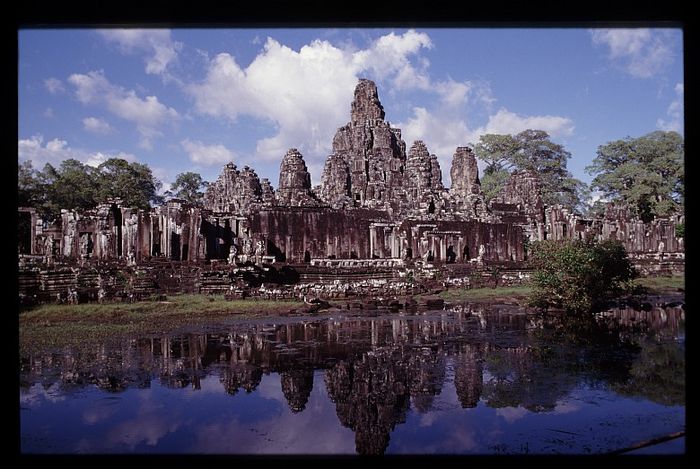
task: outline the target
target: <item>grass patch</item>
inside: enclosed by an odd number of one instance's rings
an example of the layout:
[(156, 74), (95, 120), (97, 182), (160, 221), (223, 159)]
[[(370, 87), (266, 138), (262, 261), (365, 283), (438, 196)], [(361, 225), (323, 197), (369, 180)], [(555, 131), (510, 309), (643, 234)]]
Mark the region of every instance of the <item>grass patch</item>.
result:
[(47, 304), (20, 311), (19, 319), (20, 347), (58, 347), (68, 345), (78, 345), (87, 341), (100, 341), (111, 337), (150, 331), (167, 331), (181, 326), (202, 324), (213, 320), (233, 317), (246, 318), (284, 313), (299, 306), (301, 302), (290, 300), (225, 300), (223, 295), (205, 295), (183, 294), (168, 297), (167, 301), (157, 301), (130, 303), (87, 304), (69, 305)]
[(648, 277), (638, 278), (633, 281), (636, 286), (646, 288), (650, 290), (675, 290), (679, 288), (685, 289), (685, 276), (677, 275), (669, 277)]
[(503, 301), (501, 302), (523, 301), (527, 299), (533, 288), (528, 285), (521, 285), (517, 286), (511, 286), (494, 288), (486, 287), (469, 289), (463, 288), (454, 288), (441, 292), (438, 296), (447, 301), (473, 301), (494, 302)]

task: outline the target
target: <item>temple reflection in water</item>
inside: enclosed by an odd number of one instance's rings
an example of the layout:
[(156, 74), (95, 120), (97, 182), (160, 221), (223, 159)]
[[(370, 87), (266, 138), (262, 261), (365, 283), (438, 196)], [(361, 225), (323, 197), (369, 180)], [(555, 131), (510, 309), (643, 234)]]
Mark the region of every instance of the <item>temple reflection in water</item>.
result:
[[(215, 333), (190, 334), (141, 337), (89, 349), (67, 348), (58, 352), (29, 354), (21, 357), (21, 390), (40, 383), (46, 388), (57, 383), (66, 391), (92, 384), (107, 392), (120, 392), (130, 388), (148, 388), (155, 378), (165, 387), (200, 389), (201, 379), (214, 374), (229, 395), (255, 392), (265, 375), (278, 374), (281, 391), (292, 413), (304, 413), (313, 389), (315, 372), (322, 371), (325, 387), (341, 424), (355, 432), (356, 451), (362, 454), (384, 454), (396, 426), (405, 422), (410, 409), (422, 414), (434, 409), (434, 400), (448, 383), (453, 383), (459, 405), (468, 410), (481, 404), (492, 408), (523, 407), (532, 412), (550, 412), (581, 380), (602, 381), (629, 395), (649, 393), (640, 378), (646, 373), (663, 374), (657, 369), (650, 370), (640, 360), (650, 353), (664, 357), (664, 373), (675, 369), (674, 390), (668, 390), (668, 379), (662, 383), (665, 389), (651, 398), (684, 405), (684, 356), (668, 352), (658, 341), (638, 340), (638, 335), (675, 339), (684, 334), (684, 310), (679, 306), (636, 311), (630, 309), (614, 310), (589, 324), (570, 326), (560, 318), (546, 319), (506, 309), (459, 306), (452, 310), (414, 316), (401, 314), (388, 317), (363, 318), (350, 316), (273, 324), (237, 324)], [(586, 331), (579, 328), (590, 328), (590, 337), (601, 337), (600, 328), (607, 330), (606, 340), (585, 341)], [(579, 327), (569, 336), (567, 327)], [(575, 334), (578, 343), (568, 340)], [(630, 323), (637, 327), (631, 334)]]

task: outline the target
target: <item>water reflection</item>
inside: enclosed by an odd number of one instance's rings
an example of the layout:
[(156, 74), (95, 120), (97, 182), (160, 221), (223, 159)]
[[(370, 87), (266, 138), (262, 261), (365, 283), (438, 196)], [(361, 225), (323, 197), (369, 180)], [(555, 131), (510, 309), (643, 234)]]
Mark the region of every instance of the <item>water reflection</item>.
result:
[[(636, 312), (630, 308), (614, 310), (592, 319), (563, 316), (537, 317), (511, 309), (487, 309), (462, 306), (434, 314), (365, 318), (351, 316), (296, 322), (238, 324), (214, 333), (131, 338), (113, 346), (103, 345), (92, 349), (76, 348), (21, 356), (22, 449), (29, 452), (307, 452), (346, 452), (348, 435), (354, 435), (352, 450), (364, 455), (391, 452), (542, 452), (606, 451), (634, 442), (638, 435), (685, 424), (684, 310), (679, 305)], [(555, 424), (569, 429), (585, 420), (585, 406), (631, 407), (624, 397), (646, 400), (630, 411), (639, 421), (651, 420), (665, 409), (645, 402), (671, 407), (664, 423), (638, 425), (636, 429), (623, 428), (627, 435), (555, 444), (545, 437), (530, 442), (539, 424), (536, 415), (579, 415)], [(231, 438), (214, 444), (201, 436), (218, 432), (230, 434)], [(79, 410), (80, 422), (60, 420), (73, 409)], [(103, 442), (90, 441), (91, 432), (104, 435)], [(110, 396), (123, 396), (119, 402), (104, 401)], [(451, 436), (440, 441), (440, 431)], [(478, 433), (479, 426), (493, 431)]]

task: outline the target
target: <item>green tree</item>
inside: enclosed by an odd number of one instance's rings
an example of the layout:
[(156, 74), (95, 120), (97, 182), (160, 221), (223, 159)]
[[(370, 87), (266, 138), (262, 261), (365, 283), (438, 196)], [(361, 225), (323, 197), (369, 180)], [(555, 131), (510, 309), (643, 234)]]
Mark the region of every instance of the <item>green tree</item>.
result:
[(56, 173), (58, 175), (52, 184), (52, 197), (55, 204), (62, 208), (85, 210), (96, 207), (97, 201), (98, 187), (96, 183), (97, 179), (97, 170), (91, 166), (82, 164), (79, 160), (69, 159), (61, 162), (59, 168)]
[(487, 202), (491, 201), (495, 197), (496, 197), (505, 185), (511, 173), (504, 169), (491, 169), (487, 167), (481, 180), (481, 186), (482, 192)]
[(684, 238), (685, 236), (685, 232), (684, 227), (685, 229), (685, 223), (675, 224), (675, 236), (679, 238)]
[(490, 172), (492, 173), (504, 170), (514, 169), (515, 161), (515, 156), (519, 149), (519, 143), (512, 135), (490, 134), (481, 135), (478, 143), (473, 146), (474, 152), (477, 157), (486, 163), (485, 174)]
[(565, 177), (560, 181), (559, 192), (554, 194), (555, 203), (559, 203), (564, 206), (572, 210), (582, 214), (586, 214), (590, 213), (590, 208), (589, 203), (591, 192), (589, 186), (583, 182), (573, 177)]
[(603, 305), (609, 300), (618, 296), (630, 288), (630, 282), (637, 274), (630, 262), (623, 245), (617, 241), (573, 240), (549, 241), (532, 242), (530, 261), (534, 271), (532, 278), (534, 289), (529, 301), (532, 305), (540, 307), (553, 306), (575, 312), (591, 311)]
[(178, 174), (168, 193), (173, 196), (184, 200), (197, 206), (201, 206), (203, 201), (204, 193), (201, 189), (206, 189), (209, 183), (203, 180), (200, 174), (192, 172), (187, 172)]
[(33, 167), (30, 161), (26, 161), (18, 165), (18, 206), (22, 206), (37, 207), (41, 200), (41, 194), (42, 192), (37, 175), (37, 171)]
[(60, 214), (60, 209), (66, 207), (61, 207), (56, 195), (56, 184), (60, 177), (59, 172), (51, 164), (46, 163), (41, 171), (34, 171), (34, 186), (36, 190), (32, 206), (35, 207), (42, 218), (49, 221), (56, 219)]
[(162, 184), (153, 175), (150, 168), (146, 165), (138, 163), (130, 163), (124, 159), (112, 158), (99, 165), (98, 170), (99, 174), (98, 183), (98, 199), (102, 201), (108, 198), (118, 197), (122, 199), (125, 206), (145, 209), (149, 207), (151, 202), (157, 203), (162, 200), (157, 193)]
[(628, 137), (622, 140), (617, 140), (598, 147), (597, 155), (592, 164), (586, 168), (589, 174), (595, 175), (591, 185), (595, 189), (601, 190), (610, 201), (627, 204), (643, 221), (648, 222), (655, 218), (668, 216), (683, 208), (684, 200), (684, 139), (678, 132), (656, 131), (638, 138)]
[(480, 136), (479, 142), (473, 147), (477, 157), (487, 164), (482, 181), (482, 189), (487, 200), (494, 198), (501, 191), (511, 170), (531, 170), (538, 174), (542, 183), (542, 192), (543, 202), (548, 205), (560, 204), (574, 211), (581, 211), (588, 194), (587, 186), (582, 181), (575, 179), (567, 169), (567, 162), (571, 155), (562, 145), (552, 142), (546, 131), (528, 129), (514, 136), (510, 135), (487, 134)]
[(573, 210), (577, 210), (582, 202), (577, 189), (585, 185), (580, 181), (576, 180), (567, 169), (567, 162), (571, 155), (562, 145), (552, 142), (546, 131), (528, 129), (516, 135), (515, 139), (518, 145), (518, 149), (513, 156), (513, 163), (517, 169), (535, 171), (538, 175), (542, 183), (542, 198), (544, 203), (548, 205), (561, 204)]
[(93, 208), (99, 203), (104, 201), (109, 197), (121, 197), (127, 207), (147, 208), (150, 202), (160, 202), (157, 191), (161, 184), (152, 174), (148, 166), (137, 163), (130, 163), (125, 160), (113, 158), (94, 168), (74, 159), (64, 160), (57, 169), (48, 162), (41, 171), (36, 171), (28, 161), (18, 166), (18, 197), (20, 206), (30, 206), (36, 208), (43, 219), (51, 221), (59, 217), (61, 209), (72, 209), (85, 210)]
[(487, 202), (496, 197), (505, 185), (514, 166), (514, 156), (518, 149), (518, 144), (511, 135), (491, 134), (481, 135), (478, 142), (473, 147), (475, 156), (487, 164), (481, 179), (481, 186), (482, 192)]

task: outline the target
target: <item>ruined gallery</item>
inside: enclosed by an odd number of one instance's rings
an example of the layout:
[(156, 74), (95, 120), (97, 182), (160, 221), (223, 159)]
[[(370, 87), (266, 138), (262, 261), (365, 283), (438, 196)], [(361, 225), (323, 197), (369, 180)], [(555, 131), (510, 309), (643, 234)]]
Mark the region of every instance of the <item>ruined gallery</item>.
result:
[(610, 205), (601, 219), (585, 219), (558, 206), (544, 206), (537, 173), (514, 172), (500, 194), (488, 204), (482, 196), (476, 159), (469, 147), (456, 147), (450, 168), (451, 188), (445, 189), (439, 162), (421, 140), (408, 145), (401, 138), (401, 130), (389, 126), (374, 82), (360, 79), (350, 107), (350, 121), (336, 131), (319, 186), (313, 187), (302, 154), (292, 147), (283, 157), (276, 191), (268, 179), (260, 180), (253, 168), (226, 164), (217, 180), (209, 186), (202, 209), (176, 199), (146, 211), (122, 206), (119, 200), (106, 201), (91, 212), (62, 211), (60, 220), (47, 226), (31, 208), (19, 208), (20, 298), (24, 301), (46, 301), (71, 291), (83, 301), (122, 295), (125, 291), (142, 295), (160, 292), (227, 292), (240, 288), (257, 287), (268, 279), (266, 272), (283, 270), (296, 272), (295, 282), (347, 282), (353, 279), (401, 280), (408, 273), (441, 272), (439, 279), (474, 279), (489, 266), (498, 266), (504, 274), (524, 270), (526, 240), (594, 237), (621, 240), (635, 263), (643, 269), (683, 270), (683, 239), (675, 237), (674, 224), (683, 222), (683, 216), (643, 223), (624, 209)]

